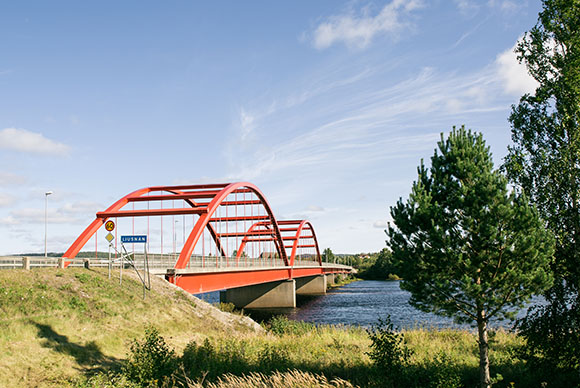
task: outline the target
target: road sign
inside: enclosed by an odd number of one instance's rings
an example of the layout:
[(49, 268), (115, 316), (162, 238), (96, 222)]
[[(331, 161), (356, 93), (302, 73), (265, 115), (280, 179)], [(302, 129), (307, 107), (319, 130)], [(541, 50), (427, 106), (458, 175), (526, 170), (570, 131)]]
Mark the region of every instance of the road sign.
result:
[(114, 230), (115, 226), (115, 223), (113, 221), (109, 220), (110, 221), (107, 221), (105, 225), (105, 229), (110, 232)]
[(145, 235), (128, 235), (124, 236), (121, 236), (121, 242), (124, 243), (146, 243), (147, 241), (147, 236)]
[(114, 236), (110, 233), (108, 233), (105, 237), (108, 242), (111, 242), (114, 238)]

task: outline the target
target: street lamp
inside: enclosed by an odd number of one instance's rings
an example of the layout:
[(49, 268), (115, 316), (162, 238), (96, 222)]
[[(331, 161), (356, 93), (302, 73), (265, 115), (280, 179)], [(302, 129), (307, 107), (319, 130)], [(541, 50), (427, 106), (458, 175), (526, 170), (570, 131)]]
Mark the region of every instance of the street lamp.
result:
[(46, 192), (45, 193), (45, 231), (44, 252), (45, 260), (47, 257), (47, 206), (48, 196), (54, 193), (52, 192), (54, 191), (48, 191)]

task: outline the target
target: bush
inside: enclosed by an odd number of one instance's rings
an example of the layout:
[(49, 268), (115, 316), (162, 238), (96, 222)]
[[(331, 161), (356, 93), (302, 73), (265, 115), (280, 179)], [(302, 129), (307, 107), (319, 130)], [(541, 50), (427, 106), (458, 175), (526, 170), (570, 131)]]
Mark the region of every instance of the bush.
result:
[(432, 373), (429, 379), (430, 381), (429, 388), (458, 388), (462, 386), (461, 377), (458, 371), (453, 365), (451, 358), (441, 351), (435, 357), (431, 366)]
[(383, 376), (388, 378), (391, 383), (396, 386), (404, 381), (404, 370), (410, 363), (411, 352), (404, 343), (404, 335), (394, 329), (389, 315), (384, 319), (379, 319), (377, 324), (373, 325), (367, 332), (372, 343), (370, 346), (371, 350), (367, 353), (379, 371)]
[(228, 373), (240, 374), (247, 371), (250, 366), (250, 362), (248, 353), (246, 349), (248, 343), (235, 339), (229, 339), (219, 340), (217, 344), (211, 343), (209, 339), (205, 339), (201, 346), (192, 341), (185, 347), (181, 361), (186, 375), (190, 378), (198, 379), (204, 376), (211, 380), (223, 374)]
[(134, 340), (131, 346), (127, 362), (123, 369), (123, 371), (130, 380), (142, 386), (159, 386), (176, 371), (178, 364), (178, 360), (173, 349), (170, 348), (155, 328), (150, 327), (145, 330), (145, 337), (143, 341)]
[(267, 372), (274, 371), (283, 371), (287, 369), (289, 358), (289, 353), (284, 349), (279, 348), (275, 346), (267, 345), (260, 352), (258, 357), (260, 370)]
[(316, 326), (311, 323), (300, 321), (296, 321), (290, 320), (286, 317), (282, 315), (272, 317), (267, 325), (267, 329), (274, 334), (279, 336), (287, 334), (288, 335), (295, 335), (300, 336), (305, 334), (316, 330)]
[(230, 313), (234, 313), (236, 310), (236, 308), (234, 304), (232, 303), (228, 303), (221, 302), (213, 304), (213, 306), (224, 312)]

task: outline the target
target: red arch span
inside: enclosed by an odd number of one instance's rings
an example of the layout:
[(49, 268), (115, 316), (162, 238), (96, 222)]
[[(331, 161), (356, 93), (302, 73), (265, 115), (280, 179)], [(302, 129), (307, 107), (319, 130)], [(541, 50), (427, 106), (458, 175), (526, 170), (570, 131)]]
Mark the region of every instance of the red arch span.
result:
[[(122, 217), (134, 217), (166, 215), (198, 214), (199, 218), (191, 230), (175, 265), (175, 269), (182, 269), (186, 267), (195, 248), (203, 232), (207, 228), (221, 254), (226, 256), (222, 245), (221, 237), (235, 235), (232, 233), (218, 234), (211, 223), (216, 222), (258, 221), (251, 226), (243, 235), (242, 243), (238, 252), (239, 256), (248, 240), (255, 233), (254, 229), (259, 225), (269, 229), (267, 239), (262, 241), (273, 241), (279, 256), (284, 262), (286, 266), (293, 266), (298, 247), (312, 247), (316, 249), (318, 261), (322, 266), (319, 249), (314, 230), (310, 222), (305, 220), (277, 221), (263, 193), (254, 184), (247, 182), (235, 182), (237, 183), (170, 186), (155, 186), (137, 190), (121, 198), (103, 212), (97, 212), (95, 220), (84, 230), (63, 255), (64, 259), (73, 259), (80, 251), (88, 241), (109, 218)], [(260, 216), (226, 217), (212, 218), (220, 205), (232, 206), (262, 205), (267, 215)], [(191, 207), (187, 208), (176, 208), (132, 210), (122, 210), (124, 206), (132, 202), (161, 201), (165, 200), (183, 200)], [(225, 200), (231, 193), (252, 193), (256, 196), (257, 200), (233, 200)], [(300, 245), (300, 240), (312, 238), (315, 244)], [(157, 195), (147, 195), (152, 192), (166, 192), (169, 194)], [(303, 230), (311, 230), (311, 235), (305, 236), (301, 234)], [(289, 239), (293, 241), (292, 246), (285, 246), (284, 241)], [(282, 232), (296, 233), (291, 237), (283, 236)], [(293, 248), (289, 259), (285, 248)], [(208, 202), (197, 201), (205, 198)], [(70, 264), (69, 260), (66, 265)]]

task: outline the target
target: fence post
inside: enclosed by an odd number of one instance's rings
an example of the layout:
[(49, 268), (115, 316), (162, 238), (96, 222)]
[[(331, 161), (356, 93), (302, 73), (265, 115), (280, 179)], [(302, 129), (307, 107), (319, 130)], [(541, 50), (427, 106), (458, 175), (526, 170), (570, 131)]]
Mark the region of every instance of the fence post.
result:
[(58, 259), (58, 263), (57, 268), (62, 269), (66, 268), (65, 267), (65, 262), (64, 257), (63, 259), (62, 257)]
[(22, 260), (22, 265), (24, 270), (30, 270), (30, 258), (28, 257), (23, 257)]

